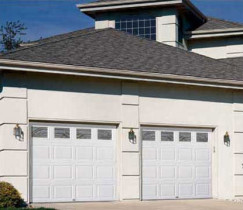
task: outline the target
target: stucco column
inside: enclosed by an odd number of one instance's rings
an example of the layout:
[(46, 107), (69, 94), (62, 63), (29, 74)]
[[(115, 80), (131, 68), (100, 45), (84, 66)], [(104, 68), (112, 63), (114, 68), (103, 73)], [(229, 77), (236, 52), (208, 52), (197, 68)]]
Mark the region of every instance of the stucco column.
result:
[(115, 21), (113, 20), (96, 20), (95, 23), (95, 29), (100, 29), (111, 28), (115, 28)]
[[(140, 192), (139, 189), (140, 177), (139, 156), (140, 158), (139, 151), (139, 105), (138, 88), (138, 84), (134, 83), (124, 82), (122, 84), (122, 169), (121, 186), (122, 190), (121, 199), (139, 199)], [(132, 128), (135, 133), (136, 137), (133, 141), (129, 140), (128, 134), (131, 128)]]
[(234, 158), (234, 172), (233, 170), (234, 176), (234, 195), (236, 199), (242, 199), (243, 197), (243, 92), (239, 91), (234, 93), (234, 104), (233, 108), (234, 124), (234, 135), (232, 139), (231, 137), (231, 143), (233, 148)]
[[(2, 90), (0, 93), (0, 181), (5, 181), (10, 183), (14, 185), (20, 192), (22, 197), (27, 201), (28, 183), (28, 163), (27, 140), (28, 136), (27, 127), (27, 89), (23, 86), (25, 86), (25, 75), (20, 73), (10, 73), (6, 72), (0, 76), (2, 79)], [(17, 123), (22, 129), (24, 135), (22, 139), (16, 139), (13, 134), (13, 130)]]
[(156, 39), (159, 43), (160, 42), (176, 47), (178, 47), (178, 18), (176, 14), (173, 14), (169, 15), (165, 15), (156, 18)]

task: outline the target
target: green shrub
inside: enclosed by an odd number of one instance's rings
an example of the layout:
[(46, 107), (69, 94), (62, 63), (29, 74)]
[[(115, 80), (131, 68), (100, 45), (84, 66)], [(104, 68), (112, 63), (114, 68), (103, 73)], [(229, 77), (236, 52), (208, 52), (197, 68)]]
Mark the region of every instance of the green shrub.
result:
[(23, 207), (25, 204), (22, 198), (21, 197), (19, 192), (10, 184), (6, 182), (0, 182), (0, 208), (15, 207)]

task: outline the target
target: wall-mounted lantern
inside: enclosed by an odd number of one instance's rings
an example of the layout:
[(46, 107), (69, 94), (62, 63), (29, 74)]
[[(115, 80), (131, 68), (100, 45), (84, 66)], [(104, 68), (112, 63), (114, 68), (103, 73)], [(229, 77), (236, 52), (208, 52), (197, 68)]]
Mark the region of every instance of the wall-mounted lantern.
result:
[(224, 143), (226, 146), (230, 146), (230, 137), (227, 131), (224, 136)]
[(16, 139), (21, 140), (23, 139), (24, 134), (20, 126), (18, 125), (20, 124), (16, 124), (16, 125), (13, 130), (13, 133)]
[(134, 144), (136, 143), (136, 137), (135, 133), (132, 128), (131, 128), (128, 134), (129, 141)]

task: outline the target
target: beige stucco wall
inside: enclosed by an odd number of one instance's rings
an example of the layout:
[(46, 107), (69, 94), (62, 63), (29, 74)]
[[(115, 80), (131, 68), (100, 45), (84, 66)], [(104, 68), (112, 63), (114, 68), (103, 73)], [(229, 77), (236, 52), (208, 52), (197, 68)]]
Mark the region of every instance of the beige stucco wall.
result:
[(243, 56), (243, 38), (242, 38), (224, 37), (226, 38), (214, 39), (204, 39), (194, 40), (187, 42), (189, 51), (204, 55), (210, 57), (217, 59), (220, 59), (234, 57), (239, 57)]
[[(232, 199), (236, 195), (241, 195), (241, 190), (238, 186), (243, 185), (240, 166), (243, 156), (235, 154), (235, 144), (242, 146), (240, 136), (236, 134), (237, 129), (243, 125), (243, 114), (235, 117), (235, 107), (241, 110), (243, 102), (241, 98), (242, 92), (233, 93), (233, 91), (213, 88), (194, 87), (148, 83), (134, 83), (116, 80), (86, 78), (70, 76), (31, 74), (24, 74), (6, 73), (4, 77), (4, 83), (0, 103), (1, 110), (0, 143), (0, 180), (11, 181), (19, 190), (27, 201), (29, 197), (29, 169), (28, 158), (29, 150), (28, 125), (29, 121), (37, 121), (42, 120), (56, 122), (68, 122), (111, 123), (118, 126), (118, 143), (119, 147), (117, 151), (118, 161), (118, 178), (119, 190), (118, 195), (120, 199), (140, 199), (140, 180), (141, 176), (140, 169), (140, 142), (139, 133), (141, 125), (164, 126), (162, 125), (215, 128), (213, 143), (215, 150), (213, 154), (213, 197), (218, 198), (227, 198)], [(20, 142), (13, 137), (12, 130), (17, 122), (21, 125), (26, 137)], [(137, 137), (137, 143), (130, 143), (128, 139), (128, 132), (131, 127), (135, 130)], [(229, 148), (223, 144), (223, 136), (227, 130), (230, 135), (232, 144)], [(235, 176), (235, 171), (241, 175)]]

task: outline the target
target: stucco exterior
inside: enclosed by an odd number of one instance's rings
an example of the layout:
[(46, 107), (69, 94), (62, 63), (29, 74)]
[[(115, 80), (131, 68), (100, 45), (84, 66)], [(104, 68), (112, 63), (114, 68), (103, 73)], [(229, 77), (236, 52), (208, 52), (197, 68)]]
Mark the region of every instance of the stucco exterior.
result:
[(192, 40), (188, 41), (188, 50), (203, 55), (217, 59), (231, 58), (234, 57), (242, 57), (243, 55), (243, 38), (238, 37), (234, 38), (235, 37), (226, 38), (228, 37), (222, 38), (223, 37), (219, 38), (213, 38), (215, 39), (210, 38), (204, 39)]
[[(29, 123), (34, 122), (54, 122), (104, 124), (116, 125), (118, 132), (117, 144), (118, 174), (118, 200), (131, 199), (141, 199), (141, 148), (140, 131), (142, 126), (160, 126), (202, 128), (208, 128), (213, 129), (213, 152), (212, 157), (213, 179), (212, 192), (214, 198), (229, 199), (240, 198), (243, 194), (242, 147), (242, 120), (243, 110), (242, 91), (238, 91), (226, 89), (166, 84), (160, 84), (145, 82), (132, 82), (109, 79), (88, 78), (82, 77), (35, 73), (16, 73), (4, 71), (2, 75), (2, 86), (0, 105), (1, 118), (0, 129), (0, 179), (14, 184), (26, 200), (30, 201), (30, 151)], [(18, 122), (24, 133), (24, 138), (20, 141), (13, 136), (13, 129)], [(134, 128), (137, 138), (135, 144), (128, 141), (128, 132), (130, 128)], [(226, 146), (223, 141), (223, 137), (226, 131), (229, 132), (231, 142), (230, 146)]]

